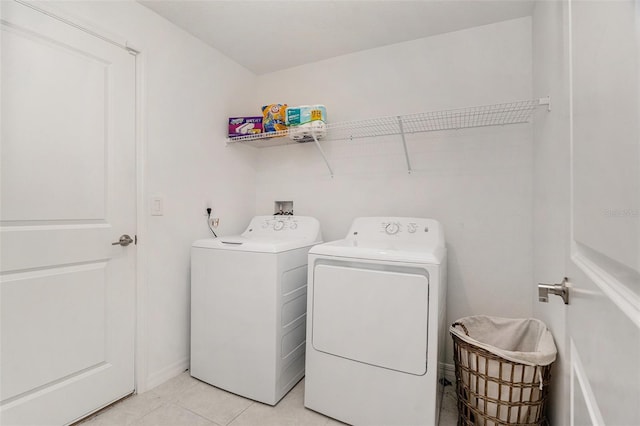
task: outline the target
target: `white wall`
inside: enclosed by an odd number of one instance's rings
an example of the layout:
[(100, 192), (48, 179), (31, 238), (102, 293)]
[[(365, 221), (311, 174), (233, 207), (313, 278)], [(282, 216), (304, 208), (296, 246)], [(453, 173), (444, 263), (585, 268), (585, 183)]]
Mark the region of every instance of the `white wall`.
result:
[[(255, 75), (139, 4), (128, 2), (68, 2), (56, 4), (58, 8), (128, 41), (140, 51), (141, 81), (143, 93), (144, 165), (144, 202), (146, 229), (139, 229), (140, 243), (138, 250), (145, 279), (140, 285), (143, 311), (141, 333), (138, 337), (147, 358), (137, 365), (144, 371), (139, 377), (139, 390), (153, 387), (188, 367), (189, 346), (190, 246), (193, 240), (209, 236), (203, 212), (209, 200), (216, 216), (221, 218), (219, 232), (223, 234), (241, 231), (255, 211), (255, 152), (247, 147), (225, 148), (226, 118), (245, 110), (255, 79)], [(164, 197), (164, 216), (149, 216), (149, 199), (153, 194)]]
[[(400, 137), (329, 142), (323, 144), (335, 171), (332, 179), (312, 144), (260, 149), (256, 201), (258, 214), (271, 214), (274, 200), (293, 200), (296, 214), (316, 216), (322, 224), (325, 240), (342, 239), (354, 217), (380, 215), (431, 217), (443, 222), (449, 253), (448, 323), (462, 316), (478, 314), (523, 317), (532, 315), (532, 163), (531, 124), (414, 135), (408, 138), (413, 174), (407, 174)], [(532, 97), (531, 18), (522, 18), (365, 51), (258, 77), (257, 103), (325, 104), (331, 122), (528, 99)]]
[[(569, 189), (569, 149), (569, 53), (567, 1), (548, 2), (543, 1), (535, 3), (533, 17), (533, 81), (534, 93), (550, 94), (552, 101), (552, 113), (538, 111), (534, 123), (534, 164), (533, 255), (533, 289), (539, 283), (559, 283), (562, 278), (567, 275), (565, 263), (568, 255), (570, 198)], [(569, 424), (569, 350), (565, 346), (565, 307), (560, 297), (550, 297), (548, 303), (540, 303), (537, 299), (537, 291), (533, 293), (534, 315), (545, 322), (554, 336), (559, 353), (552, 374), (551, 402), (549, 406), (551, 424)]]
[(145, 140), (145, 201), (153, 194), (165, 197), (165, 216), (146, 218), (146, 229), (139, 231), (145, 280), (142, 284), (144, 303), (142, 336), (148, 359), (143, 363), (142, 390), (162, 382), (188, 365), (189, 307), (189, 246), (193, 240), (208, 235), (201, 213), (210, 199), (216, 216), (222, 217), (220, 234), (239, 233), (253, 214), (270, 214), (274, 200), (294, 199), (296, 213), (319, 217), (327, 240), (342, 238), (354, 216), (393, 215), (432, 217), (444, 223), (449, 249), (449, 322), (462, 316), (482, 313), (515, 317), (531, 316), (531, 242), (532, 166), (531, 125), (519, 125), (417, 135), (408, 139), (414, 173), (407, 175), (399, 138), (328, 143), (324, 144), (337, 176), (331, 179), (314, 147), (308, 144), (257, 150), (241, 146), (225, 147), (226, 116), (257, 113), (261, 104), (273, 102), (296, 104), (325, 103), (331, 122), (531, 98), (531, 19), (525, 18), (422, 39), (350, 55), (259, 77), (254, 75), (140, 5), (130, 2), (67, 2), (58, 6), (128, 40), (141, 51)]

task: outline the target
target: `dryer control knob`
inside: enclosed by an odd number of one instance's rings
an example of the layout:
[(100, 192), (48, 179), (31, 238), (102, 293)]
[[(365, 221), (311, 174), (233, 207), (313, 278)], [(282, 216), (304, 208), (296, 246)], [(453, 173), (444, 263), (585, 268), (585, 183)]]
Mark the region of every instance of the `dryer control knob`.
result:
[(417, 229), (417, 224), (415, 223), (409, 223), (407, 229), (409, 233), (415, 233)]
[(399, 224), (397, 223), (389, 223), (385, 228), (385, 232), (389, 235), (393, 235), (399, 232), (400, 228)]
[(292, 230), (297, 228), (297, 226), (298, 226), (296, 222), (292, 222), (289, 227), (291, 228), (289, 229), (293, 229)]
[(280, 220), (280, 221), (275, 222), (273, 228), (276, 231), (282, 230), (284, 227), (284, 222)]

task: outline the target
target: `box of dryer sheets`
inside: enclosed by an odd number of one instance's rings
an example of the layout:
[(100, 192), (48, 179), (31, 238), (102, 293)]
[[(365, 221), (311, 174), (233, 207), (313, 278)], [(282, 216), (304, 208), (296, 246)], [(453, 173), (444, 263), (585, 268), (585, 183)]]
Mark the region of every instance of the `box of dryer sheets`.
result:
[(253, 117), (230, 117), (229, 120), (228, 136), (231, 138), (250, 135), (263, 133), (263, 118), (258, 116)]

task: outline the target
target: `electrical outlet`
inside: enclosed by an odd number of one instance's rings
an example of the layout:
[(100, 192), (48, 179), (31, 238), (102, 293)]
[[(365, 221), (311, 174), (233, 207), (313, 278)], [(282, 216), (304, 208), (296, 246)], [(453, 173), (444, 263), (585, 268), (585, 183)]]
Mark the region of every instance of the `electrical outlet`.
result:
[(211, 200), (207, 200), (204, 204), (203, 214), (206, 216), (209, 215), (213, 214), (213, 201)]
[(218, 218), (210, 218), (210, 226), (213, 228), (217, 228), (219, 224), (220, 219)]

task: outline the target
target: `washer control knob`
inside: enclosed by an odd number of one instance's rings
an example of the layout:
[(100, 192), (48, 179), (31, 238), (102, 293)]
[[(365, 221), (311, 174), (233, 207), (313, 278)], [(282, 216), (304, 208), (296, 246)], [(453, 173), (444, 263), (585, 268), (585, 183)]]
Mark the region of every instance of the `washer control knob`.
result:
[(417, 229), (417, 224), (415, 223), (409, 223), (408, 225), (408, 229), (407, 229), (409, 233), (415, 233)]
[(393, 235), (398, 233), (400, 229), (400, 227), (398, 223), (388, 223), (385, 228), (385, 232), (389, 235)]
[(291, 222), (289, 228), (293, 230), (294, 229), (296, 229), (298, 225), (297, 224), (296, 222)]
[(280, 220), (275, 222), (273, 228), (275, 231), (279, 231), (283, 229), (284, 227), (284, 222)]

